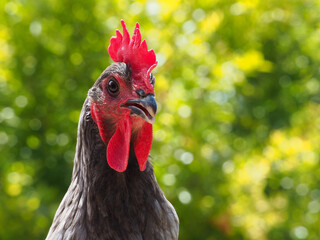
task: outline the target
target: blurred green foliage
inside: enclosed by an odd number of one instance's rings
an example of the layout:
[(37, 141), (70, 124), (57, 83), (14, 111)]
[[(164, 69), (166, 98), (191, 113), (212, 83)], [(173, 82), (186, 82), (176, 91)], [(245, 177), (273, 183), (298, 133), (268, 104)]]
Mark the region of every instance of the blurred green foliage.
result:
[(253, 0), (171, 1), (165, 0), (137, 1), (119, 0), (115, 1), (15, 0), (1, 0), (0, 5), (0, 222), (0, 239), (44, 239), (56, 210), (70, 182), (79, 114), (88, 90), (111, 60), (106, 52), (110, 38), (120, 26), (120, 19), (124, 18), (131, 33), (136, 22), (140, 23), (142, 35), (156, 52), (159, 64), (155, 70), (157, 98), (159, 109), (155, 125), (152, 155), (159, 183), (180, 216), (180, 239), (260, 239), (320, 239), (320, 144), (320, 75), (320, 0)]

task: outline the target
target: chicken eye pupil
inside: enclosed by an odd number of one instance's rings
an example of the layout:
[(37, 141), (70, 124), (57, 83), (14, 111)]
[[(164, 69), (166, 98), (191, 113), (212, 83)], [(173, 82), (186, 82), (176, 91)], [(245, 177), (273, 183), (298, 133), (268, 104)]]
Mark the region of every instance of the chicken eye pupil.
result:
[(111, 80), (110, 79), (108, 83), (107, 87), (108, 85), (108, 90), (110, 94), (114, 95), (118, 93), (119, 91), (119, 86), (117, 82), (115, 81), (117, 80), (112, 79)]

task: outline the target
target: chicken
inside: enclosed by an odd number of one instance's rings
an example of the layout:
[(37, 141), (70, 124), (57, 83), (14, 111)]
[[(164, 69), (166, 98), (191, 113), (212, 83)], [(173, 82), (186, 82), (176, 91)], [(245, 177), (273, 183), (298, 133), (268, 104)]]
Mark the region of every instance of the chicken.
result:
[(72, 179), (71, 183), (55, 215), (53, 222), (46, 239), (51, 240), (69, 239), (80, 240), (113, 239), (144, 240), (161, 239), (178, 239), (179, 225), (178, 217), (173, 207), (165, 197), (156, 180), (152, 165), (148, 159), (152, 141), (152, 124), (155, 119), (157, 108), (154, 92), (155, 79), (151, 72), (157, 64), (156, 57), (153, 50), (148, 50), (145, 40), (141, 42), (141, 36), (138, 23), (137, 23), (131, 40), (125, 24), (122, 19), (123, 36), (117, 29), (116, 36), (111, 39), (108, 51), (114, 62), (105, 69), (88, 93), (81, 112), (78, 127), (76, 151)]

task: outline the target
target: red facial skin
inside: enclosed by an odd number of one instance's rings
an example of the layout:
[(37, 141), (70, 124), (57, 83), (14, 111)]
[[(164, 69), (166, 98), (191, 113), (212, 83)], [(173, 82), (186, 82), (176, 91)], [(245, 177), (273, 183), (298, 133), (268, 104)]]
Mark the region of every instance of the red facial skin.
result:
[[(138, 99), (139, 95), (136, 93), (136, 89), (143, 89), (149, 93), (154, 93), (153, 87), (151, 84), (147, 87), (143, 85), (145, 84), (135, 85), (128, 84), (125, 79), (118, 75), (112, 75), (102, 81), (101, 85), (101, 100), (97, 102), (92, 101), (91, 106), (91, 116), (98, 126), (101, 138), (107, 147), (107, 160), (110, 167), (119, 172), (125, 171), (127, 167), (130, 147), (130, 143), (133, 142), (135, 152), (138, 162), (140, 170), (145, 171), (147, 159), (152, 145), (152, 125), (140, 117), (134, 115), (130, 115), (131, 110), (125, 107), (120, 107), (130, 99)], [(119, 85), (119, 93), (116, 97), (110, 94), (107, 88), (107, 85), (112, 76), (116, 79)]]

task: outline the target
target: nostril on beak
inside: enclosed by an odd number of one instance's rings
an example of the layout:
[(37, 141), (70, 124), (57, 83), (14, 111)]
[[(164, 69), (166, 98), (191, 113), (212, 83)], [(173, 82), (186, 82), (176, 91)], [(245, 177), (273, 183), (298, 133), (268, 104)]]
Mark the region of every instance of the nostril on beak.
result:
[(141, 97), (145, 97), (146, 95), (145, 91), (141, 89), (137, 89), (139, 90), (136, 90), (136, 93)]

